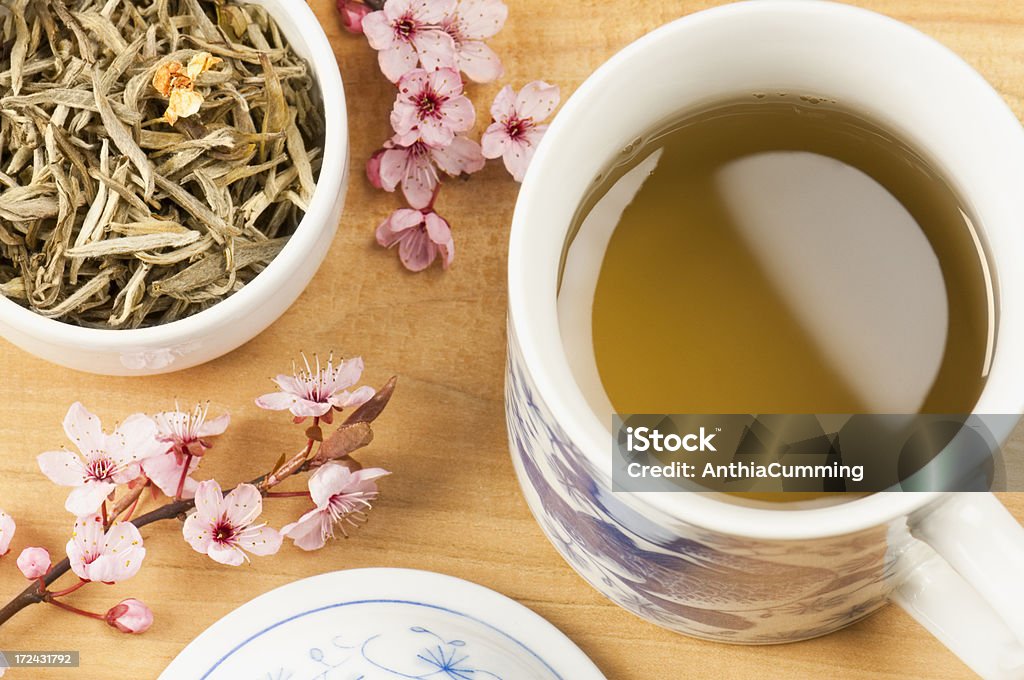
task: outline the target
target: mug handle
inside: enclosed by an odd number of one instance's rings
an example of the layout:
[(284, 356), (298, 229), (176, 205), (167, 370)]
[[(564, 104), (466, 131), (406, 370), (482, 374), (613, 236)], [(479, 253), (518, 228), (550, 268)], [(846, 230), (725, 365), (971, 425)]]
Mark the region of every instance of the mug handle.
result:
[(890, 595), (891, 600), (905, 610), (956, 654), (973, 670), (987, 680), (1019, 680), (1024, 677), (1024, 529), (992, 493), (954, 493), (910, 521), (911, 535), (915, 538), (897, 560), (897, 568), (902, 575), (900, 584)]

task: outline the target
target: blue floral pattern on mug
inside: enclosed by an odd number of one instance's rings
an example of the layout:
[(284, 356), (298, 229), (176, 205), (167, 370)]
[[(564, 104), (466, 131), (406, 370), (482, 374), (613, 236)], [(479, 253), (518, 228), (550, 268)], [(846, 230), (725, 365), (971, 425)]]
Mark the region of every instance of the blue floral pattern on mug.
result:
[(571, 566), (599, 591), (624, 608), (659, 625), (697, 637), (740, 643), (782, 643), (826, 634), (866, 616), (886, 604), (895, 559), (889, 547), (889, 533), (901, 531), (900, 527), (881, 527), (850, 535), (809, 541), (765, 541), (719, 534), (673, 518), (657, 523), (636, 509), (626, 496), (610, 492), (610, 484), (565, 434), (536, 390), (517, 345), (514, 331), (510, 326), (505, 402), (511, 454), (526, 500), (545, 534)]

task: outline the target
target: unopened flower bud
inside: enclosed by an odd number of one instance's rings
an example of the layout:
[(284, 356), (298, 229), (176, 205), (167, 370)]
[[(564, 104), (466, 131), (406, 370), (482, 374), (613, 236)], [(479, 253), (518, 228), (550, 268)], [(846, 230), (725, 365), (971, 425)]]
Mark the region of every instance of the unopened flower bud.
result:
[(28, 547), (23, 550), (16, 561), (18, 567), (26, 578), (30, 580), (35, 580), (42, 577), (49, 571), (51, 564), (51, 559), (47, 550), (41, 547)]
[(337, 0), (337, 8), (341, 15), (344, 27), (350, 32), (356, 34), (363, 34), (362, 22), (364, 17), (372, 11), (370, 7), (363, 3), (352, 0)]
[(111, 608), (104, 616), (106, 623), (124, 633), (136, 634), (143, 633), (151, 627), (154, 619), (153, 614), (146, 604), (134, 598), (129, 598)]

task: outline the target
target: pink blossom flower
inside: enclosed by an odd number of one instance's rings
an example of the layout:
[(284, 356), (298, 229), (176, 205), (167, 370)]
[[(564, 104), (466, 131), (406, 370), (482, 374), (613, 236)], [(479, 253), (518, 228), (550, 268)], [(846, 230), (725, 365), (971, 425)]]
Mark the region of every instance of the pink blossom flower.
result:
[(71, 570), (83, 580), (110, 583), (122, 581), (132, 577), (139, 571), (146, 553), (141, 535), (133, 524), (126, 522), (115, 523), (104, 533), (104, 522), (99, 515), (81, 517), (76, 521), (72, 537), (65, 546)]
[(129, 598), (112, 607), (104, 616), (104, 620), (111, 626), (124, 633), (139, 634), (146, 632), (152, 625), (154, 618), (152, 611), (142, 602), (133, 598)]
[(354, 527), (365, 521), (365, 513), (371, 509), (371, 502), (377, 498), (378, 492), (375, 480), (391, 473), (381, 468), (370, 468), (351, 472), (348, 467), (337, 463), (327, 463), (311, 475), (308, 482), (311, 497), (316, 507), (302, 515), (298, 521), (287, 525), (281, 531), (282, 535), (292, 538), (296, 546), (305, 550), (315, 550), (324, 546), (328, 538), (334, 538), (336, 525), (342, 534), (347, 537), (344, 522)]
[(558, 87), (537, 80), (524, 86), (518, 94), (509, 86), (504, 87), (497, 96), (490, 110), (494, 121), (487, 129), (482, 138), (483, 155), (487, 158), (503, 158), (505, 166), (515, 180), (521, 182), (531, 159), (548, 125), (538, 124), (549, 116), (557, 106), (560, 98)]
[(405, 74), (420, 65), (429, 72), (441, 68), (453, 68), (456, 63), (456, 50), (453, 38), (440, 27), (441, 22), (454, 11), (457, 0), (387, 0), (382, 10), (367, 14), (362, 21), (362, 28), (371, 47), (378, 51), (378, 59), (381, 70), (390, 81), (396, 82)]
[(495, 36), (503, 27), (508, 14), (508, 7), (500, 0), (461, 0), (453, 13), (445, 17), (441, 24), (444, 29), (453, 39), (455, 46), (458, 66), (471, 80), (482, 83), (494, 81), (503, 74), (503, 68), (497, 54), (482, 41)]
[(207, 421), (208, 405), (196, 405), (191, 413), (177, 410), (159, 413), (153, 417), (158, 429), (157, 438), (167, 446), (165, 453), (142, 460), (142, 468), (148, 478), (168, 497), (193, 498), (198, 483), (189, 476), (198, 466), (199, 460), (212, 445), (209, 438), (222, 434), (230, 423), (230, 416), (226, 414)]
[(26, 578), (30, 580), (35, 580), (40, 578), (46, 574), (49, 570), (51, 565), (51, 559), (47, 550), (41, 547), (28, 547), (23, 550), (19, 556), (16, 563), (18, 567)]
[(261, 408), (272, 410), (290, 410), (298, 423), (307, 417), (319, 417), (329, 424), (333, 421), (333, 412), (360, 406), (374, 395), (374, 389), (364, 385), (351, 392), (347, 389), (359, 381), (365, 365), (361, 357), (341, 361), (336, 367), (333, 363), (333, 357), (329, 358), (326, 367), (321, 367), (319, 357), (315, 357), (315, 369), (311, 368), (307, 358), (303, 356), (305, 369), (300, 372), (293, 367), (293, 376), (279, 374), (273, 381), (280, 387), (280, 391), (263, 395), (256, 399), (256, 404)]
[(362, 20), (369, 14), (371, 10), (366, 4), (353, 0), (337, 0), (337, 8), (341, 16), (344, 27), (350, 32), (356, 34), (363, 34)]
[(367, 175), (372, 185), (393, 193), (399, 185), (411, 208), (423, 209), (429, 206), (439, 181), (439, 170), (451, 176), (474, 173), (484, 168), (485, 162), (479, 143), (462, 136), (456, 136), (449, 145), (442, 147), (431, 147), (421, 141), (417, 141), (408, 146), (401, 146), (391, 140), (370, 158), (367, 165)]
[(443, 268), (447, 270), (454, 258), (454, 243), (449, 224), (436, 213), (431, 210), (398, 209), (377, 227), (376, 238), (381, 246), (388, 248), (398, 245), (400, 261), (408, 270), (417, 272), (427, 269), (441, 254)]
[(400, 145), (409, 146), (419, 140), (429, 146), (441, 147), (451, 144), (456, 134), (471, 129), (475, 121), (475, 111), (469, 99), (463, 95), (463, 83), (457, 71), (451, 68), (442, 68), (432, 72), (421, 69), (412, 70), (402, 76), (398, 83), (399, 90), (391, 115), (391, 123), (396, 133), (395, 142)]
[(263, 524), (254, 524), (262, 511), (262, 498), (258, 489), (250, 484), (241, 484), (224, 496), (218, 483), (212, 479), (199, 483), (196, 493), (196, 510), (186, 518), (183, 528), (183, 534), (187, 542), (198, 552), (206, 554), (215, 561), (225, 565), (236, 566), (249, 559), (243, 550), (262, 556), (274, 554), (279, 550), (282, 540), (281, 534), (276, 530)]
[(80, 451), (81, 455), (66, 450), (47, 452), (40, 455), (37, 460), (41, 471), (58, 485), (75, 487), (66, 500), (65, 506), (68, 511), (79, 517), (90, 515), (98, 510), (106, 498), (119, 484), (131, 482), (141, 475), (140, 462), (165, 450), (166, 444), (157, 440), (157, 427), (151, 419), (141, 414), (131, 415), (110, 434), (104, 434), (99, 419), (77, 401), (70, 408), (64, 420), (64, 431)]
[(16, 528), (16, 524), (13, 518), (0, 508), (0, 557), (8, 553), (10, 544), (15, 534)]
[(196, 406), (191, 413), (178, 410), (158, 413), (154, 418), (158, 431), (158, 439), (168, 445), (168, 450), (181, 460), (189, 456), (200, 457), (212, 446), (208, 438), (223, 434), (230, 422), (230, 415), (225, 414), (211, 420), (207, 420), (209, 404)]

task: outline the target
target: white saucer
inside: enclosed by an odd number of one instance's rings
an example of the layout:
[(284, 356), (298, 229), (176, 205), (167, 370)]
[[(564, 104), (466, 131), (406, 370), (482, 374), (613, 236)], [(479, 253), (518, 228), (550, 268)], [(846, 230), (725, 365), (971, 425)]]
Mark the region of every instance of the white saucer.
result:
[(224, 617), (191, 642), (160, 676), (160, 680), (240, 680), (605, 680), (603, 675), (571, 641), (547, 621), (511, 599), (476, 584), (440, 574), (414, 570), (378, 568), (334, 572), (301, 580), (260, 596)]

